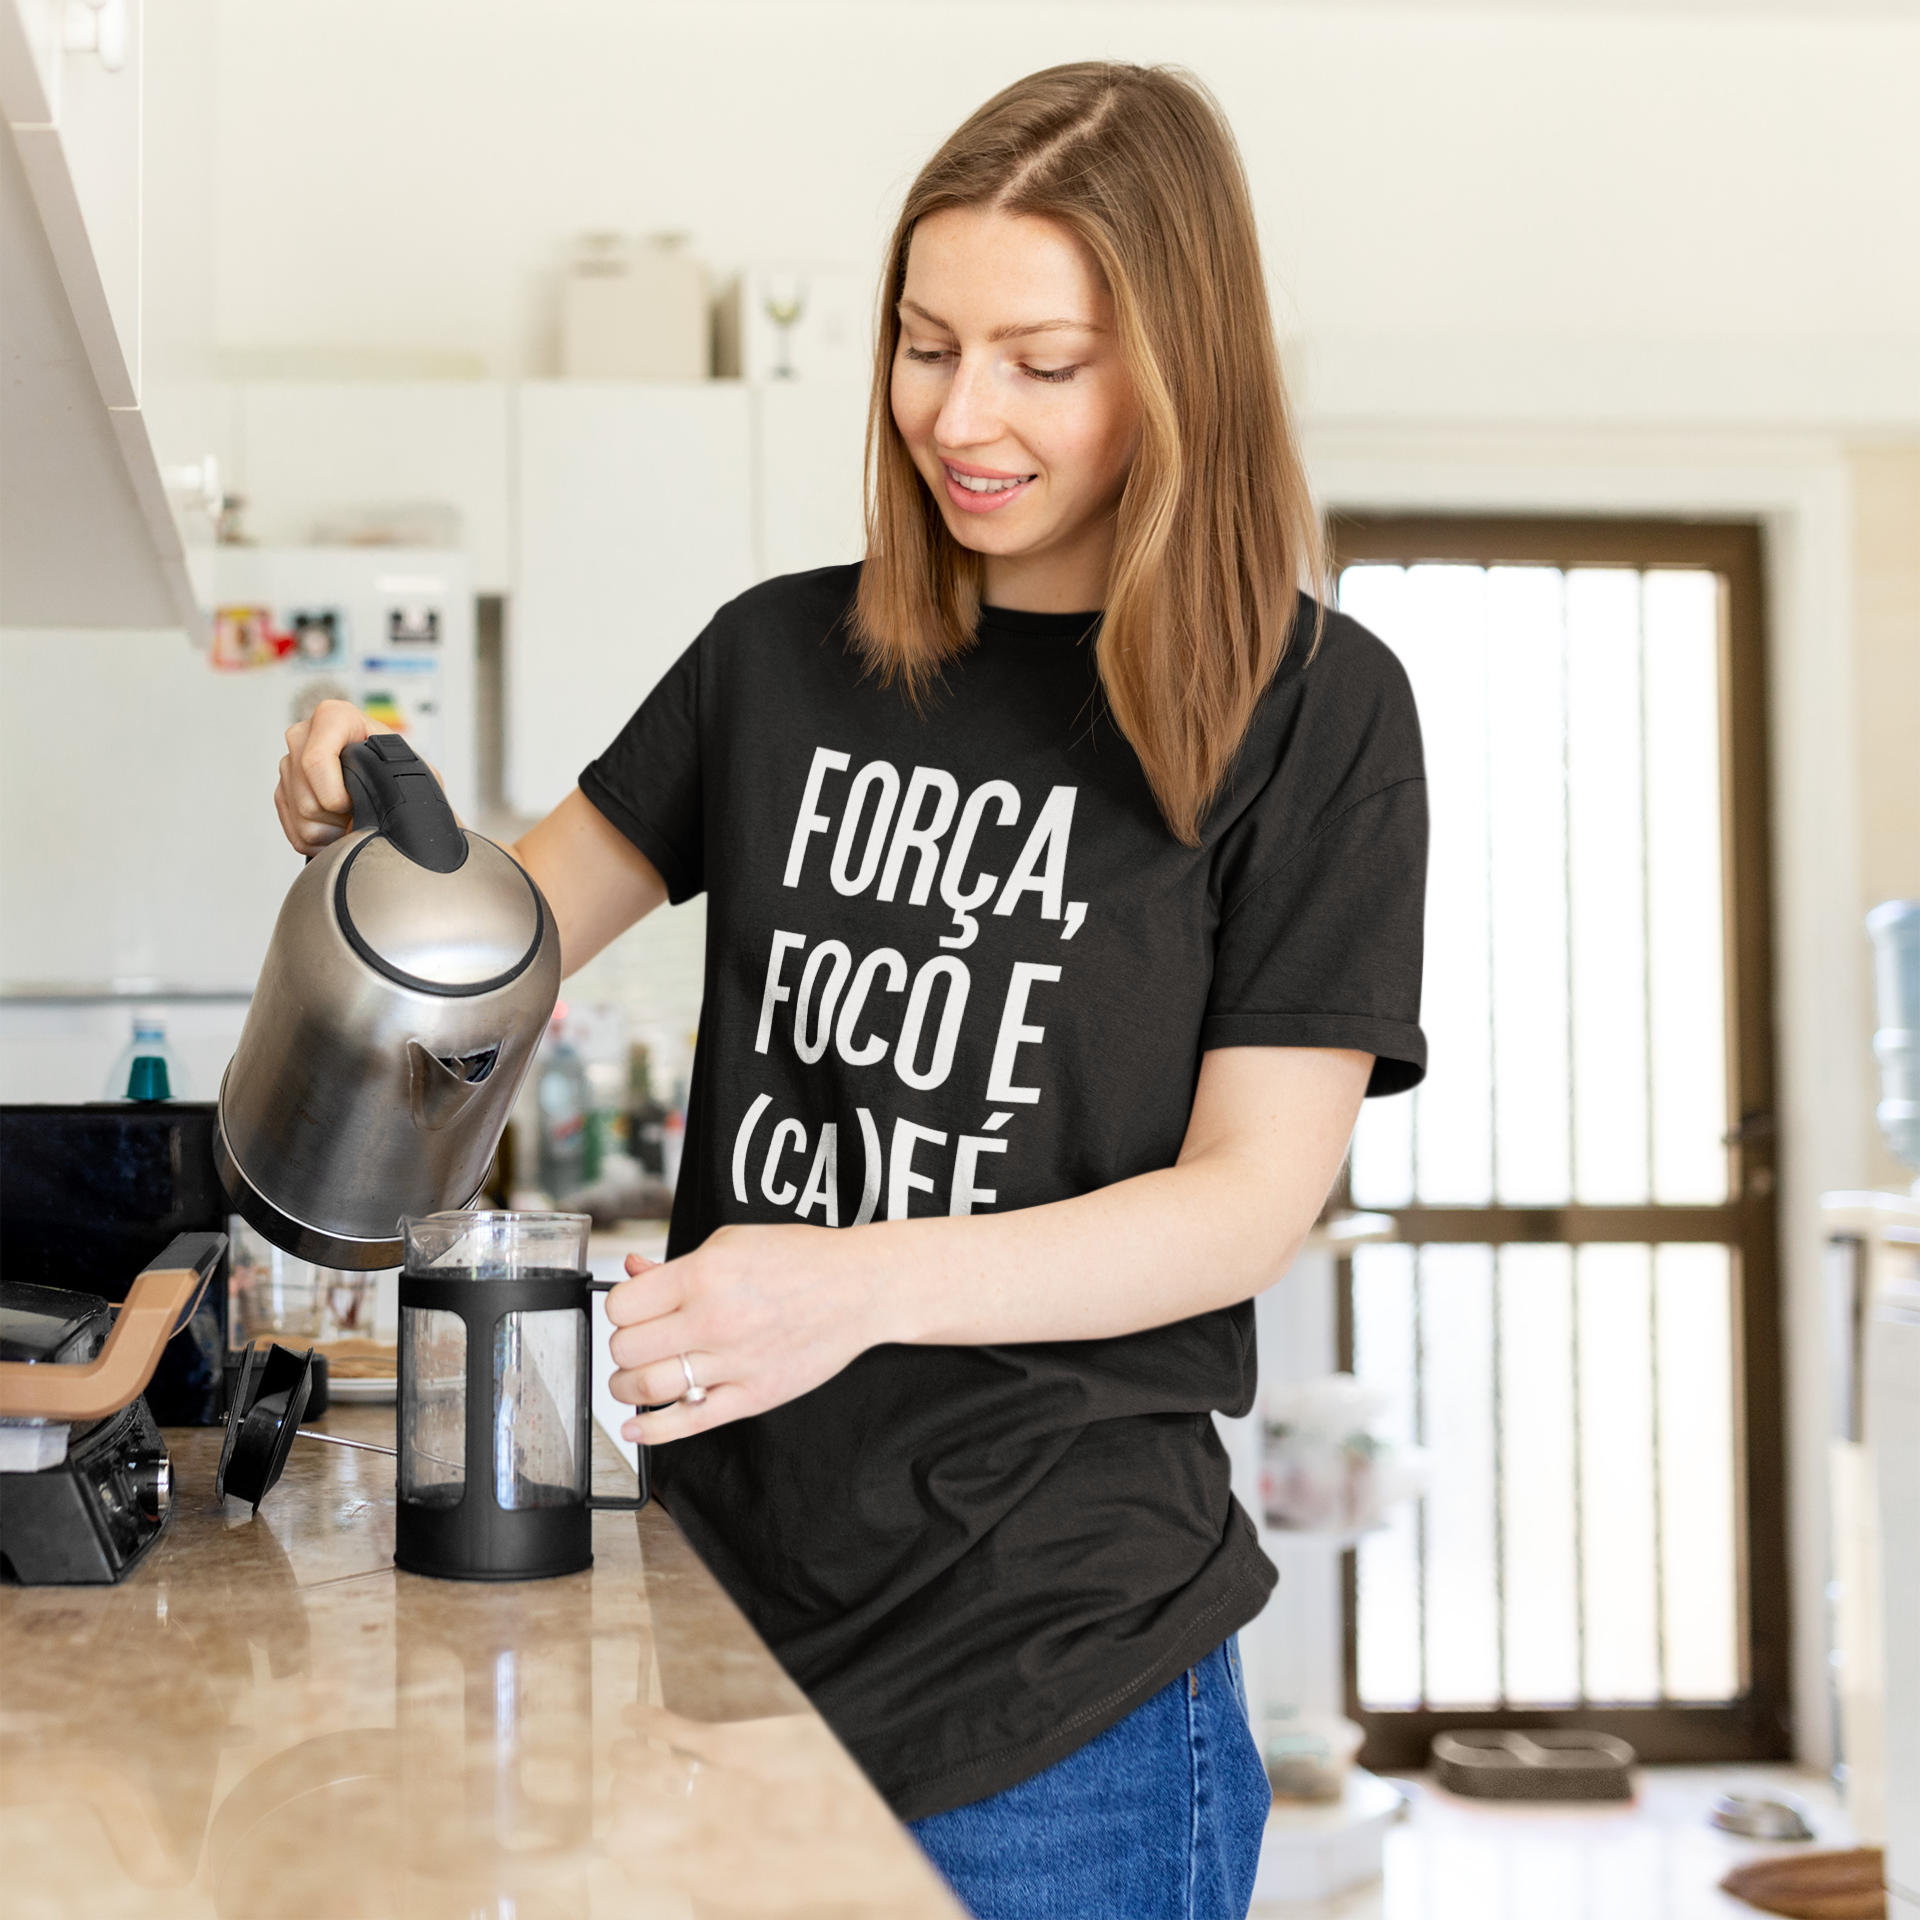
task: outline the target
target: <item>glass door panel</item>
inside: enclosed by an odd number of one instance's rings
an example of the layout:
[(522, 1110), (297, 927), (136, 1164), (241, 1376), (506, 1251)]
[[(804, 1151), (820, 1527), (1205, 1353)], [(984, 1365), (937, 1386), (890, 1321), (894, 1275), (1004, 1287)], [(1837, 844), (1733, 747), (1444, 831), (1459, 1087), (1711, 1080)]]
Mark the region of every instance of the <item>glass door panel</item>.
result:
[(1440, 1725), (1577, 1724), (1624, 1732), (1651, 1759), (1759, 1758), (1787, 1751), (1774, 1285), (1758, 537), (1751, 530), (1609, 523), (1339, 522), (1339, 603), (1397, 652), (1421, 710), (1432, 820), (1424, 1002), (1430, 1073), (1413, 1096), (1367, 1103), (1352, 1145), (1347, 1197), (1395, 1219), (1397, 1239), (1352, 1253), (1345, 1310), (1353, 1369), (1394, 1393), (1401, 1440), (1428, 1452), (1429, 1490), (1362, 1543), (1349, 1562), (1350, 1698), (1377, 1764), (1418, 1764)]

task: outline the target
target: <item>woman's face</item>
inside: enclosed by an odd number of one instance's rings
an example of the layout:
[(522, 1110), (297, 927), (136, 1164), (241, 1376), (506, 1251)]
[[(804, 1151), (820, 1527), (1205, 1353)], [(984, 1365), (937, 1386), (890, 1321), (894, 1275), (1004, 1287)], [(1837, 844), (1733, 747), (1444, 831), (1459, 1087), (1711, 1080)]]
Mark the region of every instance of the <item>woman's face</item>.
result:
[(912, 238), (899, 314), (902, 329), (890, 380), (894, 419), (955, 540), (985, 557), (987, 601), (1034, 611), (1081, 611), (1104, 605), (1116, 510), (1138, 442), (1139, 408), (1115, 333), (1111, 298), (1091, 255), (1071, 232), (1053, 221), (983, 209), (947, 209), (920, 221)]

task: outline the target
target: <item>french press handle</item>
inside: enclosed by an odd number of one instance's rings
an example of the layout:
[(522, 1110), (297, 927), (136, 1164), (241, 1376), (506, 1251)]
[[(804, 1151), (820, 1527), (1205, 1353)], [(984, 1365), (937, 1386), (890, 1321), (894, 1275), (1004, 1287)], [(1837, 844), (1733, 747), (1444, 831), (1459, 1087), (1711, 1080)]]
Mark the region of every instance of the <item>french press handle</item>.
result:
[[(649, 1504), (649, 1495), (643, 1494), (632, 1497), (595, 1495), (589, 1492), (585, 1505), (590, 1510), (636, 1511)], [(589, 1285), (591, 1292), (609, 1292), (618, 1282), (590, 1278)]]

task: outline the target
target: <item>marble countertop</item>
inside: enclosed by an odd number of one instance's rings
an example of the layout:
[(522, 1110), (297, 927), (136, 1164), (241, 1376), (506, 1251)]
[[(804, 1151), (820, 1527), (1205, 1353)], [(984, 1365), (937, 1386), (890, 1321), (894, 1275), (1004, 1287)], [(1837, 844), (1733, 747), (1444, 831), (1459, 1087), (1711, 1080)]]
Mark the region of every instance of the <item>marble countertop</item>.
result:
[[(0, 1858), (8, 1920), (108, 1914), (134, 1920), (379, 1920), (402, 1915), (444, 1920), (731, 1920), (732, 1915), (956, 1920), (960, 1911), (904, 1831), (659, 1508), (594, 1516), (595, 1567), (571, 1578), (501, 1585), (424, 1580), (392, 1569), (393, 1464), (383, 1456), (301, 1441), (259, 1514), (212, 1499), (219, 1430), (170, 1430), (177, 1502), (169, 1529), (133, 1576), (116, 1588), (0, 1588)], [(391, 1444), (392, 1409), (337, 1408), (316, 1425), (341, 1435)], [(603, 1448), (604, 1490), (617, 1491), (620, 1464)]]

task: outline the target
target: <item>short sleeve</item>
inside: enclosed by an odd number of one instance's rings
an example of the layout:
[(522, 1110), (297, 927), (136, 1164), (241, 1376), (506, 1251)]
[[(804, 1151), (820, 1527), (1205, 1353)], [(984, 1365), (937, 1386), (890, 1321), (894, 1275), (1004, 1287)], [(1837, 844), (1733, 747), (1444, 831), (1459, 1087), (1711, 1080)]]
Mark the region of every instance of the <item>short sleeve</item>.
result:
[(1278, 691), (1269, 773), (1222, 840), (1214, 973), (1202, 1033), (1202, 1047), (1281, 1046), (1353, 1049), (1375, 1055), (1368, 1095), (1400, 1093), (1420, 1083), (1426, 1070), (1426, 1044), (1420, 1025), (1428, 818), (1418, 719), (1405, 672), (1383, 643), (1340, 615), (1330, 615), (1321, 656)]
[(1424, 781), (1409, 778), (1357, 802), (1239, 902), (1219, 930), (1212, 995), (1202, 1031), (1203, 1049), (1250, 1045), (1348, 1048), (1376, 1055), (1368, 1095), (1404, 1092), (1424, 1078), (1427, 1046), (1419, 1024), (1427, 826)]
[(687, 649), (635, 712), (606, 751), (581, 772), (580, 789), (589, 802), (651, 861), (667, 885), (671, 903), (678, 905), (700, 893), (705, 885), (700, 683), (703, 637)]

